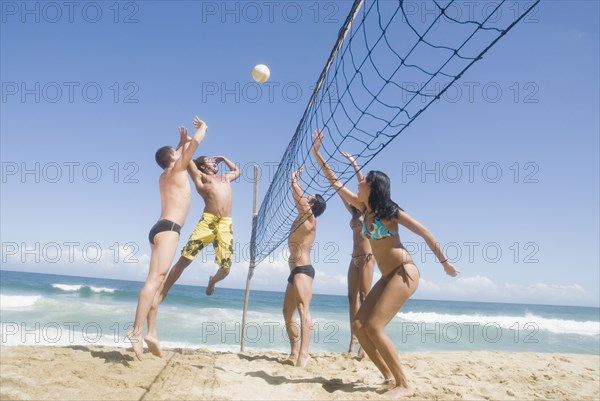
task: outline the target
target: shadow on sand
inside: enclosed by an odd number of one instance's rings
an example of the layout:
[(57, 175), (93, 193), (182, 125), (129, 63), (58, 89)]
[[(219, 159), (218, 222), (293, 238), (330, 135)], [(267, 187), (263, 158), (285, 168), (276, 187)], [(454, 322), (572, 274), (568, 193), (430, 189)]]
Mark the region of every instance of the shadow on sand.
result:
[(326, 379), (322, 377), (318, 377), (297, 379), (293, 379), (283, 376), (273, 376), (263, 371), (247, 372), (246, 376), (256, 377), (262, 379), (272, 385), (278, 385), (286, 383), (295, 383), (299, 384), (306, 383), (312, 383), (321, 384), (324, 390), (330, 393), (337, 391), (350, 392), (371, 392), (375, 390), (371, 387), (367, 386), (362, 382), (350, 383), (345, 383), (340, 379)]
[(134, 361), (134, 358), (119, 351), (113, 351), (91, 350), (90, 348), (83, 346), (69, 346), (65, 348), (72, 349), (78, 351), (88, 352), (92, 357), (104, 359), (106, 363), (118, 363), (129, 368), (130, 364), (128, 363)]

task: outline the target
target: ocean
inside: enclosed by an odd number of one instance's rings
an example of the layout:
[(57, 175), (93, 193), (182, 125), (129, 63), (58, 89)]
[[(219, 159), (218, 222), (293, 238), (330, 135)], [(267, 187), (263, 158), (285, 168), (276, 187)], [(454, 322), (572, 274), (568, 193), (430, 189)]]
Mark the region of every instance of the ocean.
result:
[[(496, 351), (572, 353), (596, 355), (600, 353), (600, 308), (585, 307), (418, 300), (412, 298), (388, 325), (386, 331), (400, 352), (457, 351)], [(2, 346), (29, 345), (96, 345), (128, 347), (123, 337), (131, 327), (142, 282), (6, 271), (0, 273), (0, 333)], [(212, 297), (205, 296), (203, 287), (175, 285), (159, 309), (158, 331), (162, 346), (169, 348), (206, 348), (219, 351), (239, 351), (244, 290), (218, 288)], [(289, 345), (282, 316), (283, 292), (251, 291), (245, 340), (246, 350), (289, 352)], [(310, 350), (324, 352), (347, 352), (350, 336), (347, 298), (342, 296), (314, 295), (311, 310), (314, 326), (314, 333)]]

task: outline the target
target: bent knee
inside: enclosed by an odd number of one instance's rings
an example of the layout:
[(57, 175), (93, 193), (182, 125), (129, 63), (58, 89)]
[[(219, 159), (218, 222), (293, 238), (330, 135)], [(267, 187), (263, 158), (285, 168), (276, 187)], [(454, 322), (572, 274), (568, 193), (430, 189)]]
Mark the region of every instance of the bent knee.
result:
[(149, 276), (145, 284), (145, 287), (155, 292), (162, 286), (165, 280), (166, 276), (164, 273), (157, 273), (150, 276)]
[(364, 328), (364, 327), (361, 321), (357, 319), (356, 319), (352, 321), (351, 326), (352, 330), (355, 334), (358, 333), (362, 333)]
[(382, 326), (373, 322), (369, 320), (363, 326), (363, 331), (370, 337), (380, 334), (383, 330)]
[(309, 313), (309, 307), (306, 303), (302, 302), (299, 302), (296, 307), (300, 316), (308, 315)]

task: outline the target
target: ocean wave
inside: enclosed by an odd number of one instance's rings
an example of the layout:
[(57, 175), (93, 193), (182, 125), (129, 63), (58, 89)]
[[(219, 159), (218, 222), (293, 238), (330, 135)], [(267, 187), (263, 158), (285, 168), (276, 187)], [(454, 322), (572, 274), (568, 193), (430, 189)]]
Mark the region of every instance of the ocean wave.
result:
[(113, 288), (101, 287), (96, 287), (90, 286), (91, 291), (95, 293), (103, 293), (101, 292), (109, 293), (113, 293), (117, 290)]
[(405, 322), (410, 322), (430, 324), (469, 324), (473, 325), (478, 324), (482, 326), (493, 324), (497, 325), (504, 329), (515, 330), (521, 329), (536, 330), (534, 329), (544, 330), (556, 334), (575, 334), (589, 336), (600, 336), (600, 322), (592, 321), (580, 321), (560, 319), (546, 318), (529, 313), (527, 313), (523, 316), (508, 316), (504, 315), (496, 316), (489, 315), (451, 314), (443, 314), (432, 312), (406, 312), (399, 313), (395, 316)]
[(0, 305), (2, 309), (16, 308), (20, 308), (32, 306), (39, 300), (42, 298), (40, 295), (29, 296), (19, 295), (10, 295), (0, 294)]
[(56, 289), (66, 292), (83, 292), (88, 291), (94, 293), (113, 293), (117, 290), (115, 288), (101, 287), (97, 287), (85, 285), (74, 284), (62, 284), (52, 284), (51, 286)]

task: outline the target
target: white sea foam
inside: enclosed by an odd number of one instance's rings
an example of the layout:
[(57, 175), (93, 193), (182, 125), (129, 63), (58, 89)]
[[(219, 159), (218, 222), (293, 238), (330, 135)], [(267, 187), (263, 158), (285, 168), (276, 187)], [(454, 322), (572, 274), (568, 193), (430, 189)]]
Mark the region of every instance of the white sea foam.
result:
[(82, 287), (83, 289), (83, 285), (78, 285), (58, 284), (52, 284), (52, 287), (63, 291), (70, 292), (79, 291)]
[(24, 296), (26, 295), (10, 295), (0, 294), (0, 308), (3, 309), (21, 308), (33, 306), (37, 302), (42, 298), (40, 295)]
[(103, 293), (101, 292), (109, 293), (113, 293), (117, 290), (113, 288), (101, 287), (96, 287), (90, 286), (91, 291), (95, 293)]
[(581, 321), (547, 318), (528, 313), (523, 316), (511, 316), (503, 315), (497, 316), (489, 315), (457, 314), (444, 314), (432, 312), (406, 312), (404, 313), (399, 313), (395, 316), (403, 321), (430, 324), (464, 324), (479, 325), (483, 326), (493, 324), (505, 329), (526, 329), (533, 330), (537, 329), (546, 331), (557, 334), (574, 334), (590, 336), (600, 336), (600, 322), (594, 321)]
[(84, 285), (72, 284), (64, 284), (57, 283), (53, 284), (52, 283), (52, 287), (66, 292), (77, 292), (83, 289), (88, 289), (94, 293), (113, 293), (117, 290), (113, 288), (103, 287), (97, 287)]

